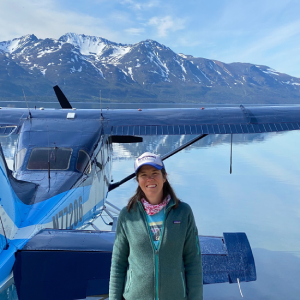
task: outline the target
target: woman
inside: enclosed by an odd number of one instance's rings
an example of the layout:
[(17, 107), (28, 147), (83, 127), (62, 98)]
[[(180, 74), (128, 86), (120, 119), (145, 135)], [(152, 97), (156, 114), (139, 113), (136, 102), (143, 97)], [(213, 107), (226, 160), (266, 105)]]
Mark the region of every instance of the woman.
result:
[(164, 165), (160, 157), (147, 151), (135, 161), (135, 168), (136, 178), (139, 184), (135, 194), (129, 201), (127, 207), (123, 208), (119, 216), (112, 259), (109, 296), (109, 300), (119, 300), (123, 299), (130, 300), (179, 300), (183, 299), (194, 300), (203, 300), (203, 285), (201, 255), (197, 230), (192, 211), (189, 205), (180, 201), (176, 196), (168, 181)]

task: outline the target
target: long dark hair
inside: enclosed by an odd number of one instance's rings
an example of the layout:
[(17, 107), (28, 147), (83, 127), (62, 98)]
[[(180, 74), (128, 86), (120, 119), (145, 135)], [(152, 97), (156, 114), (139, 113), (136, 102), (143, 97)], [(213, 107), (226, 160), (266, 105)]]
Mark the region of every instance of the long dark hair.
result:
[[(174, 208), (177, 208), (179, 204), (180, 200), (176, 195), (167, 178), (166, 177), (167, 174), (164, 168), (161, 170), (163, 177), (167, 180), (164, 182), (163, 189), (163, 199), (164, 199), (168, 196), (166, 195), (170, 195), (173, 200), (175, 201), (175, 205)], [(136, 204), (138, 200), (139, 201), (143, 198), (147, 199), (146, 198), (146, 197), (139, 185), (138, 186), (134, 195), (130, 198), (128, 203), (127, 205), (127, 209), (128, 213)], [(138, 181), (138, 179), (139, 171), (136, 176), (136, 180)]]

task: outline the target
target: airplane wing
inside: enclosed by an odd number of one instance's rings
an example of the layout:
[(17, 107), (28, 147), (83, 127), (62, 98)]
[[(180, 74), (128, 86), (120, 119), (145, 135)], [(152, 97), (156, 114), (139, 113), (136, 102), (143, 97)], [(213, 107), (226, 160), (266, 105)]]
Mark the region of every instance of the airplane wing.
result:
[[(27, 109), (0, 108), (0, 135), (2, 130), (8, 130), (9, 126), (16, 126), (15, 134), (17, 133), (20, 127), (26, 119), (30, 118), (35, 119), (67, 119), (70, 112), (74, 114), (73, 122), (94, 121), (88, 126), (97, 126), (101, 123), (106, 133), (112, 135), (168, 135), (228, 134), (273, 132), (295, 130), (300, 129), (300, 106), (245, 106), (241, 105), (236, 107), (195, 108), (179, 109), (151, 109), (135, 110), (131, 109), (113, 110), (104, 110), (101, 117), (101, 110), (81, 109), (83, 110), (60, 109), (31, 110), (30, 116)], [(90, 130), (87, 125), (86, 130)]]
[(104, 120), (107, 119), (106, 132), (118, 135), (158, 135), (191, 134), (227, 134), (273, 132), (281, 131), (296, 130), (300, 128), (300, 106), (255, 106), (245, 107), (241, 105), (237, 107), (228, 107), (208, 108), (202, 109), (198, 108), (186, 109), (149, 109), (140, 111), (136, 110), (108, 111), (103, 112)]

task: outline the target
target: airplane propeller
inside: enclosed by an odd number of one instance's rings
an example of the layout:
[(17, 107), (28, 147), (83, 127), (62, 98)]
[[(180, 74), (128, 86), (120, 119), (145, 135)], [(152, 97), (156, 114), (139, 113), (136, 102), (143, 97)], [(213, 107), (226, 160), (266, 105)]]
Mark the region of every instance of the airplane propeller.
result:
[(58, 85), (57, 85), (53, 87), (54, 90), (58, 100), (63, 110), (64, 109), (72, 109), (72, 107), (70, 103), (64, 94), (61, 90)]

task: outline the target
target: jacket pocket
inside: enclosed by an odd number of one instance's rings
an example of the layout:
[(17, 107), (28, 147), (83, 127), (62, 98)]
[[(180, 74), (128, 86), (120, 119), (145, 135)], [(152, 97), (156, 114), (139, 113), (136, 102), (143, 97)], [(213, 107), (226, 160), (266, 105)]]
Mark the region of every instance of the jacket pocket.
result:
[(185, 277), (183, 272), (181, 272), (181, 276), (183, 288), (183, 297), (186, 298), (186, 288)]
[(125, 292), (127, 293), (129, 290), (131, 286), (132, 276), (132, 270), (129, 270), (128, 275), (127, 281), (126, 284)]

